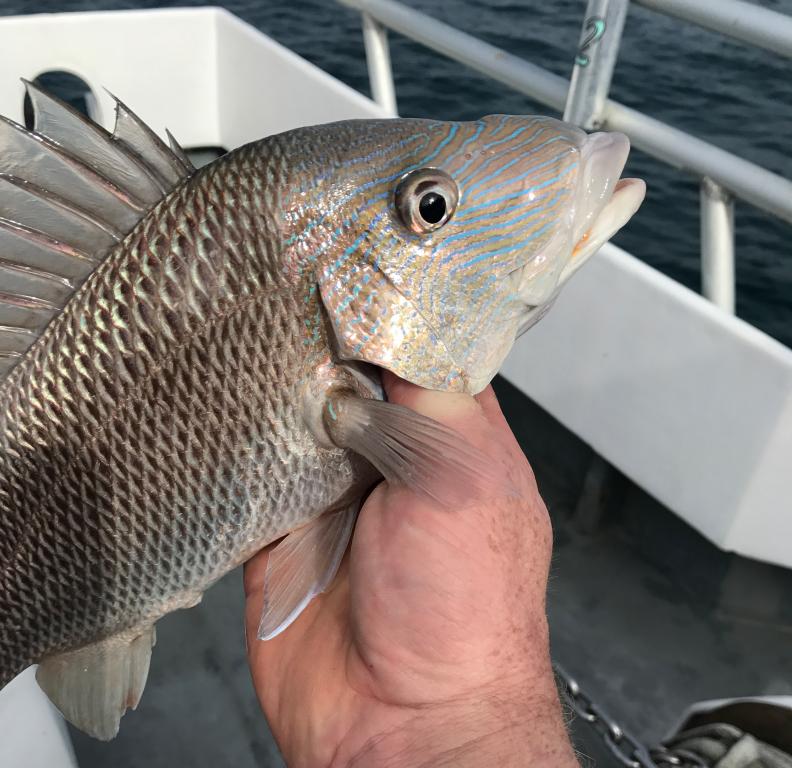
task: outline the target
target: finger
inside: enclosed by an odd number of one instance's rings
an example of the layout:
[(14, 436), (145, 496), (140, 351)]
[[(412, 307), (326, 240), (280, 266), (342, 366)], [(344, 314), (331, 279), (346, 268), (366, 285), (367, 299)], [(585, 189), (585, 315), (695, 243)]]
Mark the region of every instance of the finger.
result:
[(491, 384), (474, 396), (474, 398), (488, 418), (496, 420), (503, 415), (495, 392)]
[[(441, 396), (444, 403), (444, 409), (451, 413), (460, 412), (464, 414), (471, 409), (470, 399), (468, 395), (457, 393), (445, 393), (426, 389), (402, 379), (389, 371), (385, 370), (382, 378), (384, 387), (389, 401), (411, 407), (434, 398), (435, 394)], [(483, 391), (472, 398), (480, 407), (481, 411), (490, 419), (496, 422), (502, 421), (503, 415), (492, 385), (488, 385)]]
[[(390, 401), (402, 405), (432, 418), (452, 428), (475, 443), (479, 443), (484, 432), (491, 434), (499, 434), (500, 438), (509, 449), (521, 451), (504, 415), (491, 385), (474, 397), (466, 394), (442, 392), (425, 389), (400, 378), (388, 371), (383, 371), (383, 385)], [(494, 433), (484, 427), (494, 427)]]
[(461, 393), (442, 392), (423, 388), (398, 377), (388, 371), (383, 376), (383, 384), (389, 401), (406, 407), (456, 429), (463, 434), (474, 430), (464, 428), (471, 420), (480, 423), (484, 416), (481, 406), (472, 396)]
[(255, 647), (258, 639), (257, 634), (264, 602), (264, 594), (263, 589), (254, 589), (248, 592), (247, 579), (247, 565), (245, 571), (245, 592), (246, 596), (244, 609), (245, 629), (246, 649), (249, 653), (260, 650)]
[(248, 598), (255, 593), (263, 593), (266, 572), (270, 547), (259, 552), (244, 564), (243, 575), (244, 592)]
[(505, 425), (506, 421), (499, 404), (497, 397), (491, 384), (481, 392), (474, 396), (486, 417), (494, 425)]

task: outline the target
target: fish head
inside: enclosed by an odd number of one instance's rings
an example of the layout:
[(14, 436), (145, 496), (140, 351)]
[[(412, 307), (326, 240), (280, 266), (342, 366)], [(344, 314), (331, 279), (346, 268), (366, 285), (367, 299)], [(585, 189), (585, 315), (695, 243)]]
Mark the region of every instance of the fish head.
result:
[(573, 126), (548, 117), (491, 116), (475, 122), (392, 121), (382, 136), (367, 122), (369, 160), (361, 165), (359, 148), (340, 165), (343, 178), (328, 195), (335, 219), (349, 223), (317, 261), (318, 285), (338, 342), (338, 356), (379, 365), (414, 383), (432, 389), (478, 393), (492, 380), (518, 335), (538, 320), (551, 305), (563, 283), (633, 215), (644, 197), (643, 181), (619, 178), (630, 150), (627, 138), (620, 133), (587, 133)]

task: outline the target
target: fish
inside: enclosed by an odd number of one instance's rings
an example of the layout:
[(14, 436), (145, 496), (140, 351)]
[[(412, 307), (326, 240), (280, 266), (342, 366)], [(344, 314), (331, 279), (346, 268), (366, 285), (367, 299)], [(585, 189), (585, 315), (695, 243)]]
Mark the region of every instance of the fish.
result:
[(645, 194), (643, 181), (620, 178), (630, 148), (621, 133), (590, 133), (550, 117), (496, 115), (469, 122), (411, 119), (353, 120), (299, 128), (244, 145), (197, 170), (169, 132), (165, 141), (119, 100), (111, 133), (32, 83), (25, 83), (35, 114), (32, 129), (0, 119), (0, 686), (34, 663), (38, 683), (71, 724), (100, 740), (114, 738), (125, 710), (138, 706), (146, 682), (157, 620), (175, 610), (195, 606), (212, 583), (271, 543), (259, 638), (277, 636), (331, 582), (352, 534), (362, 497), (381, 478), (445, 499), (454, 478), (486, 483), (478, 454), (449, 429), (384, 399), (380, 376), (384, 369), (425, 388), (476, 394), (489, 383), (517, 338), (543, 316), (573, 273), (636, 212)]

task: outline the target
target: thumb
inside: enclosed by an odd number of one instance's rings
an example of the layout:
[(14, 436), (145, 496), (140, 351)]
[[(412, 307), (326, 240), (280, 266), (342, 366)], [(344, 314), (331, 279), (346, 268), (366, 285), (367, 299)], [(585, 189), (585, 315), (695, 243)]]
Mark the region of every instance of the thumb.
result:
[(437, 391), (423, 388), (398, 377), (387, 370), (383, 374), (383, 385), (389, 401), (406, 407), (454, 429), (467, 437), (471, 432), (475, 434), (485, 425), (487, 420), (483, 408), (473, 396), (467, 394)]

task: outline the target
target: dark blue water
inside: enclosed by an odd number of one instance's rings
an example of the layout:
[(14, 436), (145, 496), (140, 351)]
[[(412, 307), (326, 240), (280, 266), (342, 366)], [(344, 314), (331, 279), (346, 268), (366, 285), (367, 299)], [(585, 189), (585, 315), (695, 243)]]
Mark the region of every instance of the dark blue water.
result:
[[(716, 34), (634, 7), (630, 10), (612, 90), (612, 97), (754, 161), (775, 172), (792, 178), (792, 61), (736, 43)], [(569, 77), (586, 0), (408, 0), (409, 4), (559, 74)], [(616, 242), (655, 267), (698, 291), (700, 281), (698, 182), (635, 151), (627, 171), (648, 180), (646, 204)], [(367, 94), (368, 82), (358, 14), (327, 0), (231, 0), (225, 7), (345, 82)], [(399, 36), (391, 35), (391, 49), (400, 114), (464, 120), (489, 113), (548, 112), (543, 108), (454, 62), (448, 61)], [(746, 204), (737, 203), (737, 314), (792, 347), (792, 227)], [(121, 0), (42, 0), (34, 5), (36, 11), (110, 9), (213, 4), (184, 0), (171, 3)], [(0, 0), (0, 13), (31, 12), (31, 4), (17, 0)], [(792, 0), (762, 0), (759, 4), (792, 15)], [(251, 95), (262, 73), (240, 72), (241, 78), (250, 78)], [(152, 81), (151, 88), (168, 86)]]

